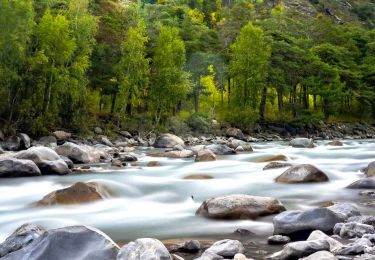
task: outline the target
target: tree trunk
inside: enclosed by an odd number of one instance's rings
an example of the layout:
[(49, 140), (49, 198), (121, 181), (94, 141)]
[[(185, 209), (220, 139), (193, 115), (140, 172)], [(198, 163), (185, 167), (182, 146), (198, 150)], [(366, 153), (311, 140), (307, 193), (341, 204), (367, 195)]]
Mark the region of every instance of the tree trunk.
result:
[(199, 86), (197, 86), (195, 87), (194, 96), (194, 105), (195, 113), (198, 113), (199, 109)]
[(295, 84), (292, 88), (291, 98), (292, 108), (292, 114), (293, 118), (296, 118), (297, 114), (296, 103), (297, 99), (297, 95), (296, 90), (297, 86)]
[(315, 93), (313, 96), (313, 101), (314, 111), (318, 110), (317, 109), (317, 97)]
[(228, 81), (227, 79), (228, 85), (228, 104), (230, 104), (231, 89), (231, 81), (229, 77), (228, 76)]
[(279, 112), (282, 112), (283, 110), (283, 93), (281, 89), (277, 89), (278, 103), (278, 108)]
[(262, 90), (261, 103), (260, 101), (259, 110), (259, 116), (261, 121), (264, 121), (265, 108), (267, 95), (267, 89), (265, 85)]
[(111, 96), (111, 108), (110, 113), (113, 114), (114, 112), (115, 106), (117, 95), (117, 93), (113, 93)]

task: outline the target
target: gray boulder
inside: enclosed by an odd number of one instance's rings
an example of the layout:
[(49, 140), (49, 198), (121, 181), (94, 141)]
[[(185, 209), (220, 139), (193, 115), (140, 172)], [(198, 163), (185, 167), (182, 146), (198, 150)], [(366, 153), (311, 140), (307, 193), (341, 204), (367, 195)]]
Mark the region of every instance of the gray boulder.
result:
[(208, 199), (202, 203), (202, 204), (196, 212), (196, 215), (217, 219), (254, 219), (260, 216), (275, 214), (281, 212), (285, 210), (285, 208), (280, 201), (275, 198), (269, 197), (263, 197), (253, 196), (241, 194), (230, 195), (224, 196)]
[(172, 148), (177, 145), (184, 145), (184, 141), (179, 137), (175, 135), (167, 133), (168, 134), (163, 134), (157, 137), (155, 141), (153, 146), (156, 148)]
[(240, 241), (236, 240), (225, 239), (220, 241), (215, 242), (212, 246), (207, 249), (206, 252), (208, 252), (221, 256), (225, 258), (232, 258), (238, 253), (243, 253), (244, 251), (244, 247)]
[(2, 144), (2, 146), (5, 150), (10, 151), (19, 151), (21, 150), (30, 148), (30, 139), (28, 135), (23, 133), (20, 133), (20, 134), (6, 138), (6, 139)]
[(119, 253), (116, 260), (172, 260), (172, 257), (163, 243), (156, 239), (148, 238), (141, 238), (129, 243), (120, 249)]
[(75, 163), (94, 163), (99, 162), (103, 160), (108, 159), (108, 155), (106, 151), (105, 150), (85, 145), (80, 145), (69, 142), (66, 142), (62, 145), (57, 147), (55, 150), (59, 155), (65, 156), (72, 160)]
[(264, 170), (275, 169), (289, 167), (293, 165), (289, 163), (273, 162), (271, 162), (267, 164), (263, 169)]
[(61, 260), (111, 260), (116, 259), (116, 255), (118, 254), (118, 246), (104, 234), (99, 231), (83, 226), (71, 226), (62, 228), (46, 231), (27, 245), (18, 250), (5, 255), (2, 260)]
[(340, 225), (340, 223), (336, 224), (334, 229), (336, 234), (340, 235), (340, 237), (345, 238), (361, 238), (363, 235), (368, 234), (374, 234), (375, 230), (373, 226), (354, 222), (347, 222), (349, 223), (344, 223)]
[(71, 133), (63, 131), (55, 131), (54, 133), (53, 131), (53, 135), (57, 140), (58, 144), (62, 144), (63, 143), (69, 139), (70, 139), (72, 135), (71, 134)]
[(313, 148), (315, 146), (313, 141), (312, 139), (304, 138), (294, 138), (296, 139), (292, 139), (289, 144), (290, 146), (298, 148)]
[(57, 145), (57, 140), (55, 136), (43, 136), (45, 137), (41, 137), (36, 143), (36, 145), (46, 146), (48, 147), (55, 148)]
[(287, 236), (278, 235), (274, 235), (269, 237), (268, 238), (267, 240), (268, 244), (273, 245), (281, 245), (289, 243), (292, 240)]
[(211, 150), (207, 149), (201, 149), (203, 150), (199, 150), (196, 156), (195, 161), (196, 162), (201, 162), (214, 161), (216, 160), (216, 156)]
[(67, 165), (54, 150), (46, 147), (32, 147), (27, 150), (21, 151), (14, 155), (15, 158), (20, 159), (30, 160), (34, 162), (38, 167), (43, 175), (64, 175), (70, 173), (70, 170)]
[(337, 249), (342, 247), (343, 245), (342, 243), (331, 237), (327, 235), (321, 231), (319, 230), (314, 230), (307, 239), (307, 241), (320, 239), (325, 240), (330, 244), (330, 251), (333, 251)]
[(343, 146), (343, 143), (340, 141), (338, 140), (334, 140), (329, 142), (325, 145), (332, 146)]
[(352, 189), (375, 189), (375, 177), (367, 177), (369, 178), (364, 178), (360, 179), (357, 181), (353, 183), (348, 186), (347, 187), (347, 188)]
[(244, 140), (245, 138), (245, 137), (241, 130), (237, 128), (228, 128), (226, 132), (226, 135), (229, 137), (233, 137), (237, 139)]
[(355, 216), (348, 218), (347, 222), (354, 222), (363, 224), (372, 225), (374, 228), (375, 226), (375, 216), (369, 215), (365, 215), (363, 216)]
[(319, 251), (315, 253), (310, 255), (307, 257), (302, 258), (301, 260), (338, 260), (338, 259), (335, 255), (330, 252), (326, 251)]
[(336, 250), (334, 252), (335, 255), (356, 255), (365, 253), (366, 249), (367, 249), (373, 246), (372, 245), (371, 241), (366, 238), (361, 238), (356, 240), (352, 243), (347, 244)]
[(344, 218), (348, 218), (356, 216), (360, 216), (361, 214), (357, 206), (351, 203), (347, 203), (346, 202), (342, 203), (338, 203), (328, 207), (330, 210), (338, 214), (341, 214)]
[(320, 251), (329, 251), (330, 247), (329, 243), (325, 240), (323, 240), (317, 239), (319, 240), (302, 241), (290, 243), (284, 246), (284, 248), (280, 251), (273, 254), (267, 257), (266, 259), (273, 260), (277, 260), (298, 259), (307, 256)]
[(242, 150), (245, 151), (253, 151), (253, 149), (250, 143), (240, 140), (236, 139), (231, 139), (228, 144), (229, 147), (233, 149), (238, 149), (236, 148), (242, 147)]
[(201, 249), (201, 245), (199, 241), (197, 240), (188, 240), (190, 241), (186, 241), (178, 247), (178, 250), (184, 252), (194, 253), (199, 251)]
[(40, 170), (34, 162), (30, 160), (24, 160), (12, 158), (7, 158), (5, 159), (1, 159), (0, 162), (0, 177), (21, 177), (36, 176), (40, 176), (41, 174)]
[(314, 166), (309, 164), (301, 164), (303, 165), (299, 165), (293, 166), (287, 170), (275, 179), (276, 182), (283, 183), (298, 183), (319, 182), (325, 182), (329, 180), (329, 179), (326, 174)]
[(219, 155), (229, 155), (237, 153), (232, 149), (226, 145), (222, 144), (212, 144), (210, 145), (205, 146), (205, 148), (211, 150), (214, 154)]
[(107, 136), (99, 136), (98, 138), (101, 143), (105, 145), (110, 146), (110, 147), (113, 146), (113, 143), (109, 140)]
[(196, 260), (221, 260), (225, 258), (221, 256), (207, 250), (208, 251), (205, 251), (199, 258), (193, 259)]

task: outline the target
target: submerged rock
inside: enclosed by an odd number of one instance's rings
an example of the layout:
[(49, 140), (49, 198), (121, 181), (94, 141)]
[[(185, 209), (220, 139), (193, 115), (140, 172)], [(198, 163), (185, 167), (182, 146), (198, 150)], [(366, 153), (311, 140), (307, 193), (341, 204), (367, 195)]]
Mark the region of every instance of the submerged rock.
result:
[(330, 146), (343, 146), (343, 143), (338, 140), (334, 140), (329, 142), (325, 145)]
[(156, 148), (172, 148), (177, 145), (184, 145), (184, 141), (179, 137), (175, 135), (167, 133), (168, 134), (163, 134), (157, 137), (153, 145)]
[(92, 182), (85, 183), (81, 182), (78, 182), (67, 188), (54, 191), (48, 194), (35, 204), (41, 206), (45, 206), (61, 204), (64, 205), (76, 204), (87, 203), (105, 199), (105, 198), (109, 197), (109, 193), (105, 187), (98, 183)]
[(0, 177), (23, 177), (36, 176), (40, 176), (41, 174), (40, 170), (34, 162), (30, 160), (26, 160), (11, 158), (7, 158), (5, 159), (1, 159), (0, 162)]
[(304, 138), (295, 138), (290, 141), (289, 145), (296, 148), (311, 148), (315, 147), (314, 143), (312, 139)]
[(183, 179), (192, 180), (201, 180), (211, 179), (215, 178), (210, 175), (206, 174), (192, 174), (194, 175), (189, 175), (183, 178)]
[(229, 195), (215, 198), (208, 199), (202, 203), (202, 204), (196, 212), (196, 215), (217, 219), (254, 219), (260, 216), (267, 215), (275, 214), (281, 212), (285, 210), (285, 208), (280, 201), (275, 198), (269, 197), (263, 197), (253, 196), (241, 194), (237, 194), (233, 195)]
[(111, 260), (116, 259), (116, 255), (118, 254), (118, 247), (111, 239), (101, 232), (85, 226), (70, 226), (46, 231), (35, 239), (32, 242), (18, 250), (8, 254), (3, 257), (2, 260), (50, 260)]
[(277, 155), (263, 155), (254, 159), (254, 162), (260, 163), (264, 162), (281, 161), (288, 161), (288, 157), (284, 156), (286, 155), (279, 154)]
[(364, 178), (360, 179), (357, 181), (353, 183), (348, 186), (347, 187), (347, 188), (352, 189), (375, 189), (375, 177), (367, 177), (369, 178)]
[(216, 156), (211, 150), (207, 149), (203, 149), (203, 150), (198, 151), (197, 156), (196, 154), (195, 162), (203, 162), (214, 161), (216, 160)]
[(214, 154), (219, 155), (227, 155), (236, 154), (236, 152), (232, 149), (226, 145), (222, 144), (213, 144), (205, 146), (206, 149), (208, 149), (214, 153)]
[(289, 167), (293, 165), (289, 163), (272, 162), (271, 162), (267, 164), (263, 169), (264, 170), (275, 169)]
[(129, 243), (120, 249), (119, 253), (116, 259), (119, 260), (172, 260), (172, 257), (163, 243), (156, 239), (148, 238), (141, 238)]
[(329, 179), (326, 174), (314, 166), (309, 164), (303, 164), (301, 165), (293, 166), (287, 170), (275, 179), (276, 182), (281, 183), (298, 183), (319, 182), (325, 182), (329, 180)]

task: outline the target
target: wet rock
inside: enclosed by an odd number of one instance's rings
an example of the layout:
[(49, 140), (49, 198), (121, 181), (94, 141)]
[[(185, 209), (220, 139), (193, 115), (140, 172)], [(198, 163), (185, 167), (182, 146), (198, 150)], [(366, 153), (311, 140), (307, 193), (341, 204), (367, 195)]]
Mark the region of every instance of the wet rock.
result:
[(333, 251), (337, 249), (342, 247), (343, 245), (342, 243), (331, 237), (327, 235), (321, 231), (319, 230), (314, 230), (307, 239), (307, 241), (320, 239), (325, 240), (330, 244), (330, 251)]
[(343, 143), (338, 140), (334, 140), (329, 142), (325, 145), (330, 146), (343, 146)]
[(167, 249), (163, 244), (163, 243), (156, 239), (148, 238), (141, 238), (129, 243), (120, 249), (120, 251), (117, 257), (117, 260), (172, 260), (172, 256), (169, 253)]
[(275, 214), (284, 211), (285, 207), (281, 203), (280, 201), (275, 198), (269, 197), (263, 197), (253, 196), (241, 194), (235, 194), (208, 199), (204, 201), (197, 211), (196, 215), (217, 219), (254, 219), (260, 216), (267, 215)]
[(99, 142), (110, 147), (114, 146), (113, 145), (113, 143), (109, 140), (107, 136), (99, 136), (98, 139), (99, 137)]
[(289, 243), (292, 240), (287, 236), (278, 235), (274, 235), (269, 237), (268, 238), (267, 240), (268, 244), (273, 245), (281, 245)]
[(200, 180), (213, 179), (213, 177), (207, 174), (192, 174), (194, 175), (189, 175), (183, 178), (183, 179), (194, 180)]
[(357, 206), (351, 203), (347, 203), (346, 202), (342, 203), (338, 203), (328, 207), (330, 210), (338, 214), (340, 214), (345, 218), (349, 218), (355, 216), (360, 216), (361, 214)]
[(301, 165), (293, 166), (287, 170), (275, 179), (276, 182), (281, 183), (298, 183), (319, 182), (325, 182), (329, 180), (326, 174), (314, 166), (309, 164), (303, 164)]
[(171, 134), (165, 134), (158, 136), (155, 141), (153, 146), (156, 148), (172, 148), (176, 145), (184, 145), (184, 141), (179, 137), (175, 135)]
[(113, 159), (111, 162), (111, 166), (116, 167), (123, 167), (127, 165), (126, 162), (124, 162), (118, 159)]
[(82, 183), (84, 182), (78, 182), (69, 187), (54, 191), (48, 194), (35, 204), (38, 206), (63, 205), (79, 204), (93, 202), (104, 199), (109, 197), (109, 193), (107, 188), (98, 183), (94, 182)]
[(375, 177), (375, 161), (370, 163), (369, 164), (366, 169), (365, 172), (368, 177)]
[(374, 228), (375, 226), (375, 216), (370, 215), (366, 215), (364, 216), (355, 216), (348, 218), (347, 222), (354, 222), (363, 224), (372, 225)]
[(31, 243), (14, 252), (8, 254), (1, 260), (39, 260), (43, 259), (64, 260), (70, 259), (89, 260), (111, 260), (115, 259), (118, 252), (118, 248), (116, 244), (105, 235), (99, 231), (83, 226), (72, 226), (50, 230), (45, 232)]
[(208, 251), (205, 251), (199, 258), (193, 259), (196, 260), (221, 260), (225, 258), (214, 253), (207, 250)]
[(364, 178), (360, 179), (357, 181), (353, 183), (348, 186), (347, 187), (347, 188), (352, 189), (375, 189), (375, 177), (367, 177), (369, 178)]
[(263, 169), (263, 170), (267, 170), (274, 169), (283, 168), (292, 166), (292, 164), (288, 163), (272, 162), (268, 163)]
[(195, 253), (199, 251), (200, 251), (201, 247), (200, 242), (197, 240), (188, 240), (190, 241), (185, 241), (183, 244), (178, 247), (178, 250), (182, 252)]
[(132, 136), (128, 131), (122, 130), (124, 131), (120, 131), (119, 134), (124, 137), (128, 138), (132, 138)]
[(73, 161), (68, 158), (69, 157), (64, 156), (60, 156), (60, 157), (67, 165), (69, 169), (71, 169), (75, 166), (74, 165)]
[(234, 232), (235, 235), (238, 235), (242, 237), (246, 237), (255, 235), (256, 234), (250, 231), (250, 230), (239, 228), (240, 229), (236, 229)]
[(261, 163), (265, 162), (280, 161), (288, 161), (288, 158), (284, 155), (278, 154), (280, 155), (265, 155), (255, 158), (254, 162)]
[(25, 224), (15, 230), (4, 242), (0, 244), (0, 258), (11, 253), (20, 249), (28, 245), (41, 236), (46, 230), (42, 227), (37, 225), (31, 224)]
[(334, 251), (334, 254), (337, 255), (356, 255), (365, 253), (365, 250), (368, 248), (372, 247), (372, 245), (371, 241), (366, 238), (360, 238), (354, 242), (343, 246), (340, 248)]
[(95, 163), (108, 158), (108, 153), (104, 150), (89, 146), (85, 145), (80, 145), (69, 142), (66, 142), (62, 145), (57, 147), (55, 150), (59, 155), (62, 155), (67, 157), (73, 161), (75, 163)]
[(299, 260), (338, 260), (338, 259), (335, 255), (330, 252), (326, 251), (319, 251), (315, 253), (301, 259)]
[(375, 191), (367, 190), (363, 191), (360, 191), (358, 194), (361, 196), (375, 196)]
[(280, 251), (275, 253), (270, 256), (269, 256), (265, 259), (272, 260), (277, 260), (298, 259), (312, 254), (321, 251), (329, 251), (330, 246), (328, 242), (325, 240), (321, 240), (317, 239), (319, 240), (303, 241), (302, 241), (290, 243), (284, 246), (283, 250)]
[(375, 234), (366, 234), (361, 238), (365, 238), (369, 240), (374, 244), (375, 244)]
[(12, 136), (5, 139), (6, 140), (2, 143), (2, 147), (4, 150), (11, 151), (19, 151), (24, 149), (28, 149), (30, 146), (30, 139), (27, 134), (25, 134), (21, 133), (16, 136)]
[(350, 222), (348, 223), (343, 223), (342, 225), (338, 224), (336, 224), (334, 229), (336, 234), (340, 235), (340, 237), (345, 238), (354, 238), (356, 237), (361, 238), (363, 235), (368, 234), (374, 234), (375, 230), (373, 226), (354, 222)]
[(216, 156), (211, 150), (207, 149), (203, 149), (203, 150), (198, 151), (197, 156), (196, 154), (195, 162), (203, 162), (214, 161), (216, 160)]
[(238, 149), (236, 148), (242, 147), (242, 150), (245, 151), (253, 151), (253, 149), (251, 145), (251, 144), (241, 140), (235, 139), (233, 139), (229, 142), (228, 146), (233, 149)]
[(234, 260), (254, 260), (252, 259), (247, 258), (244, 254), (243, 254), (239, 253), (235, 255), (233, 259)]
[(30, 148), (31, 144), (31, 140), (29, 136), (28, 135), (24, 133), (21, 133), (17, 135), (20, 137), (21, 141), (21, 149), (26, 149)]
[(205, 148), (210, 150), (211, 151), (215, 154), (218, 155), (226, 155), (235, 154), (236, 152), (232, 149), (226, 145), (222, 144), (213, 144), (205, 146)]
[(158, 167), (162, 165), (158, 162), (156, 161), (155, 161), (151, 161), (147, 163), (147, 167)]
[(54, 148), (57, 146), (57, 140), (55, 136), (43, 136), (45, 137), (41, 137), (36, 143), (38, 145)]
[(332, 234), (334, 227), (336, 223), (344, 222), (347, 218), (341, 214), (338, 214), (332, 211), (327, 208), (315, 208), (304, 211), (298, 210), (286, 211), (279, 214), (275, 216), (273, 220), (274, 228), (274, 234), (289, 235), (292, 239), (307, 238), (313, 230), (318, 230), (322, 231), (327, 234)]
[(0, 160), (0, 177), (21, 177), (36, 176), (40, 176), (41, 174), (40, 170), (34, 162), (30, 160), (24, 160), (12, 158), (8, 158)]
[(312, 139), (304, 138), (295, 138), (290, 141), (289, 145), (296, 148), (313, 148), (315, 146), (313, 141)]
[(52, 133), (57, 140), (58, 145), (59, 144), (63, 144), (66, 141), (71, 138), (71, 133), (70, 133), (63, 131), (56, 131)]
[(233, 137), (237, 139), (244, 140), (245, 138), (245, 137), (241, 130), (237, 128), (228, 128), (226, 132), (226, 135), (229, 137)]
[(216, 242), (210, 247), (205, 251), (208, 252), (216, 254), (225, 258), (233, 258), (236, 254), (245, 252), (244, 251), (244, 247), (240, 241), (236, 240), (224, 239), (226, 240), (221, 240)]
[(20, 159), (30, 160), (34, 162), (38, 167), (43, 175), (49, 175), (53, 174), (60, 175), (64, 175), (70, 173), (70, 170), (67, 165), (54, 150), (46, 147), (32, 147), (27, 150), (21, 151), (14, 155), (15, 158)]
[(150, 154), (148, 155), (154, 157), (159, 157), (176, 158), (189, 158), (194, 156), (196, 154), (191, 150), (190, 150), (184, 149), (186, 150), (178, 151), (176, 150), (164, 152), (154, 152)]

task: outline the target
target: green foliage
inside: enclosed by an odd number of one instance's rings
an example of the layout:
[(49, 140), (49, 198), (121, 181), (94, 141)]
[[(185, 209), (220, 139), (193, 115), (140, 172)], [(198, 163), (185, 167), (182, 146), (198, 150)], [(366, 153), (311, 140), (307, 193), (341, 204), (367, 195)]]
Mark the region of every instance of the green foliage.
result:
[(204, 114), (200, 113), (193, 113), (188, 119), (187, 124), (188, 122), (188, 126), (192, 129), (192, 131), (199, 133), (209, 133), (211, 129), (210, 119)]

